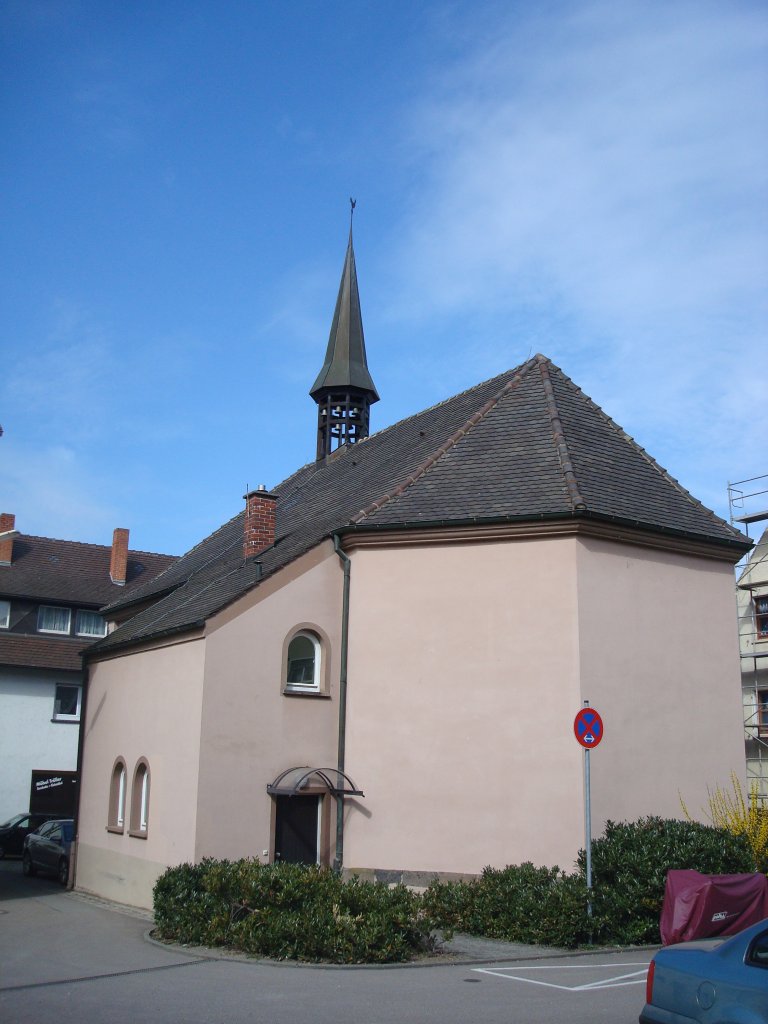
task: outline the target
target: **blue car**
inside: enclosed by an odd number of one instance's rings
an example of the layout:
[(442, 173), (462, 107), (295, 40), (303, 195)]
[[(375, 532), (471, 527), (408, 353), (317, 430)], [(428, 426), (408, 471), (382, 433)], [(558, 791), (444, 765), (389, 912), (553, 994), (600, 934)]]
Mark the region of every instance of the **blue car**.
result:
[(647, 979), (646, 1004), (639, 1018), (640, 1024), (768, 1024), (768, 918), (733, 936), (682, 943), (661, 949), (651, 962)]

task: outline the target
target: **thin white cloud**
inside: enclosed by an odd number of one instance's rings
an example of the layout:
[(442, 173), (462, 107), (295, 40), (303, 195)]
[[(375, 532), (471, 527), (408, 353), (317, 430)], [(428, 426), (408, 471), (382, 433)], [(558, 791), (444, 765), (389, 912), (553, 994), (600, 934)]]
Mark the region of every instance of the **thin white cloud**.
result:
[(83, 465), (75, 451), (66, 445), (52, 445), (42, 448), (28, 445), (16, 439), (10, 431), (0, 442), (3, 446), (3, 511), (16, 514), (16, 526), (22, 533), (97, 543), (111, 543), (111, 530), (120, 525), (118, 512), (112, 500), (113, 492), (109, 486), (98, 487), (99, 474), (90, 466)]
[(91, 437), (103, 426), (103, 416), (118, 382), (114, 371), (117, 357), (104, 330), (85, 309), (71, 302), (58, 301), (52, 313), (48, 331), (32, 349), (16, 352), (6, 371), (1, 389), (8, 416), (13, 419), (15, 409), (31, 429), (69, 439)]
[(650, 444), (677, 433), (708, 450), (712, 469), (765, 457), (747, 430), (746, 394), (733, 380), (748, 375), (753, 393), (768, 393), (764, 356), (768, 323), (768, 16), (754, 3), (601, 3), (519, 8), (501, 20), (476, 28), (474, 43), (431, 83), (409, 122), (419, 194), (396, 261), (405, 271), (392, 317), (455, 320), (474, 316), (502, 348), (507, 318), (515, 318), (520, 342), (527, 332), (626, 427)]

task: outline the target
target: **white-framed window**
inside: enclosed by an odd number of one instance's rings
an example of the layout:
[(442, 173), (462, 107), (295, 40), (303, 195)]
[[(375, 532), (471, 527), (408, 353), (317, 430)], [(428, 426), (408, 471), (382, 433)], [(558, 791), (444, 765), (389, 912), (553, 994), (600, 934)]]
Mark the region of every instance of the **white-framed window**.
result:
[(292, 637), (288, 646), (285, 682), (286, 690), (296, 692), (317, 692), (320, 688), (322, 651), (319, 637), (308, 631), (301, 631)]
[(761, 738), (768, 738), (768, 689), (761, 689), (757, 691), (757, 706), (758, 736)]
[(131, 796), (131, 809), (130, 834), (140, 838), (146, 838), (148, 831), (148, 816), (150, 789), (150, 776), (149, 765), (145, 758), (141, 758), (137, 764), (134, 772)]
[(105, 636), (107, 631), (106, 622), (98, 613), (86, 610), (78, 610), (76, 617), (76, 633), (78, 636), (97, 637), (101, 637)]
[(64, 684), (57, 684), (55, 694), (53, 721), (60, 721), (76, 722), (80, 721), (81, 698), (82, 694), (81, 687)]
[(37, 628), (39, 632), (44, 632), (69, 635), (71, 626), (71, 610), (68, 608), (53, 606), (40, 606), (38, 614), (38, 621)]
[(10, 600), (0, 600), (0, 628), (8, 628), (10, 619)]
[(116, 761), (112, 772), (110, 786), (108, 821), (107, 827), (111, 831), (123, 832), (125, 823), (126, 772), (125, 762), (120, 756)]

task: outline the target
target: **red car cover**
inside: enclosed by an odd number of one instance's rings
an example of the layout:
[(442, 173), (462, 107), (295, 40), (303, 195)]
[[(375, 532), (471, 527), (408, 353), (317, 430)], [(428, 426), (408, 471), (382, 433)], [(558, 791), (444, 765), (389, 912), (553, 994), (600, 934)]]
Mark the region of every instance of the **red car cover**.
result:
[(660, 921), (661, 938), (664, 945), (701, 938), (734, 934), (768, 916), (768, 878), (761, 873), (726, 875), (704, 875), (692, 870), (670, 870), (667, 874), (666, 886)]

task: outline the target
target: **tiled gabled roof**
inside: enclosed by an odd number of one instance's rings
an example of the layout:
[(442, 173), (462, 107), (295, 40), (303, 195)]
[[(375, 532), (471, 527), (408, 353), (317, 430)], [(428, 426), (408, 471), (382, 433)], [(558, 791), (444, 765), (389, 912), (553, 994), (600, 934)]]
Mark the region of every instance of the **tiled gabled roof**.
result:
[(21, 534), (14, 539), (11, 565), (0, 565), (0, 595), (7, 598), (26, 598), (31, 600), (50, 601), (99, 607), (114, 599), (118, 592), (122, 595), (156, 576), (177, 560), (173, 556), (128, 550), (126, 585), (119, 587), (110, 580), (111, 547), (107, 546), (33, 536)]
[[(263, 576), (270, 575), (338, 530), (371, 530), (418, 526), (584, 517), (609, 520), (734, 549), (734, 562), (750, 541), (693, 498), (544, 356), (537, 355), (515, 370), (509, 371), (335, 453), (332, 458), (305, 466), (272, 490), (278, 495), (276, 544), (258, 556)], [(259, 583), (259, 567), (242, 559), (243, 517), (242, 511), (151, 583), (134, 591), (136, 600), (166, 594), (94, 647), (95, 652), (194, 627)]]
[(0, 664), (7, 666), (21, 666), (27, 668), (66, 670), (78, 672), (82, 669), (81, 653), (87, 641), (82, 637), (56, 637), (9, 633), (0, 636)]

